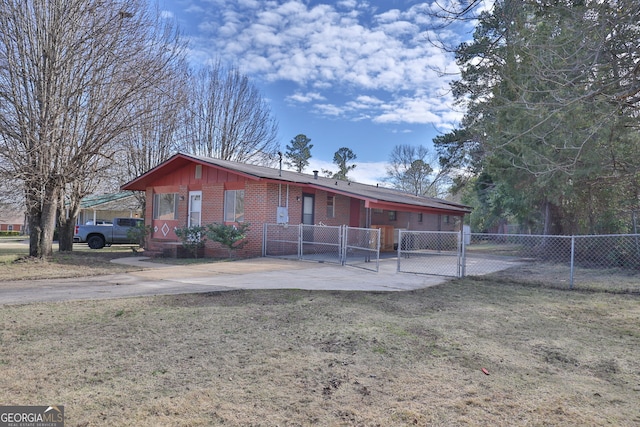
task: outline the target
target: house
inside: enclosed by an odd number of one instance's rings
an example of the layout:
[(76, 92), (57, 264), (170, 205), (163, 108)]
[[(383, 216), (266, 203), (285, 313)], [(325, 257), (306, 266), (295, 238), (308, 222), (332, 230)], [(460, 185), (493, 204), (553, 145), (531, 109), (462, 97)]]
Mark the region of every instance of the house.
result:
[(0, 204), (0, 232), (6, 232), (13, 233), (24, 234), (25, 215), (12, 206), (5, 204)]
[(128, 191), (109, 194), (93, 195), (84, 197), (81, 201), (81, 209), (76, 220), (78, 225), (91, 224), (110, 223), (115, 217), (140, 217), (142, 213), (139, 202), (134, 193)]
[[(316, 171), (314, 175), (179, 153), (121, 187), (123, 191), (146, 191), (146, 222), (152, 229), (148, 249), (159, 252), (179, 240), (173, 231), (177, 227), (218, 223), (235, 224), (241, 222), (250, 223), (248, 242), (238, 256), (261, 256), (263, 224), (301, 224), (344, 225), (355, 227), (382, 229), (382, 249), (392, 250), (394, 245), (394, 229), (457, 231), (462, 227), (464, 215), (470, 212), (470, 207), (440, 199), (418, 196), (388, 188), (345, 181), (319, 176)], [(221, 248), (209, 242), (206, 250), (207, 256), (217, 256)]]

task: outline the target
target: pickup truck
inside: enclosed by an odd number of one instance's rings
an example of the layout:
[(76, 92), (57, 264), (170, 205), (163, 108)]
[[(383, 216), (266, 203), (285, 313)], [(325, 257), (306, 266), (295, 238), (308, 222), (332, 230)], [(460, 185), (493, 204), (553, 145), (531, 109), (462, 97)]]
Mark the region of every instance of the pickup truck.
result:
[(74, 238), (73, 239), (74, 243), (87, 243), (91, 249), (100, 249), (106, 246), (110, 246), (113, 244), (135, 244), (139, 243), (137, 239), (129, 236), (129, 230), (142, 224), (144, 220), (137, 218), (114, 218), (112, 224), (94, 225), (77, 225), (75, 228)]

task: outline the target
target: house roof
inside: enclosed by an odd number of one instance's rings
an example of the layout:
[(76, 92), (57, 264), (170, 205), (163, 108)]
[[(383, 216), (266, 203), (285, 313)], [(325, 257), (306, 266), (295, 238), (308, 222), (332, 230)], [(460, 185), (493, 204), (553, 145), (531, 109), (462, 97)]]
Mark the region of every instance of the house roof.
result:
[(126, 184), (122, 186), (122, 190), (133, 190), (144, 191), (154, 181), (168, 172), (193, 162), (204, 165), (222, 169), (241, 175), (248, 179), (269, 181), (299, 185), (305, 187), (319, 189), (359, 199), (364, 200), (367, 207), (402, 210), (413, 207), (422, 210), (431, 210), (461, 213), (462, 214), (472, 212), (470, 207), (441, 199), (411, 194), (395, 189), (341, 180), (267, 167), (181, 153), (177, 153), (166, 161)]

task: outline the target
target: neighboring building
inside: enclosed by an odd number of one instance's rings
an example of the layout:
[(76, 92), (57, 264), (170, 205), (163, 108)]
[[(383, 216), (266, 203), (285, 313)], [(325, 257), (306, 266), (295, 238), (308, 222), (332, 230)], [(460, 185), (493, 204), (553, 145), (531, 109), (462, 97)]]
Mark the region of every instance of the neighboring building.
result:
[[(166, 161), (123, 186), (122, 190), (145, 191), (147, 203), (144, 217), (152, 229), (148, 249), (157, 252), (179, 240), (174, 232), (175, 227), (221, 223), (232, 224), (245, 221), (251, 224), (247, 244), (238, 256), (261, 256), (263, 223), (343, 225), (382, 229), (382, 250), (392, 248), (394, 229), (453, 231), (461, 230), (464, 215), (470, 212), (470, 207), (440, 199), (418, 196), (387, 188), (344, 181), (313, 175), (186, 154), (178, 153)], [(209, 245), (206, 254), (215, 256), (221, 248)]]
[(81, 209), (77, 218), (77, 224), (81, 225), (88, 224), (93, 224), (110, 223), (115, 217), (141, 217), (142, 213), (139, 202), (134, 193), (127, 191), (112, 194), (92, 195), (84, 197), (81, 202)]
[(15, 209), (10, 207), (7, 205), (2, 205), (0, 208), (0, 231), (7, 232), (17, 232), (24, 235), (24, 231), (25, 218), (24, 213), (21, 213)]

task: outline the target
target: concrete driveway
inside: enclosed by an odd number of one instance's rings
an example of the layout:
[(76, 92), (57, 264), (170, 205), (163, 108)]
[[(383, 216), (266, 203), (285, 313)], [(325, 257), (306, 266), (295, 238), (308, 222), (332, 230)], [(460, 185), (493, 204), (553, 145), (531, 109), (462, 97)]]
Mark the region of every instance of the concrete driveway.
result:
[(0, 282), (0, 304), (19, 304), (75, 300), (89, 300), (234, 290), (232, 289), (293, 289), (359, 291), (408, 291), (444, 283), (449, 278), (396, 272), (396, 259), (381, 260), (379, 273), (359, 268), (332, 264), (269, 258), (258, 258), (228, 262), (175, 266), (147, 262), (145, 257), (129, 257), (112, 261), (141, 267), (142, 270), (124, 274), (78, 278), (28, 281)]

